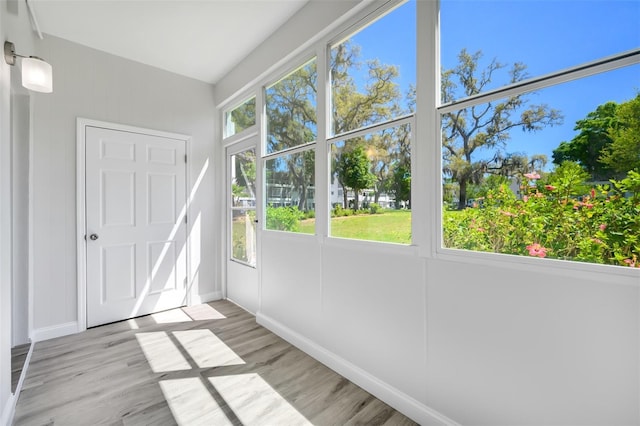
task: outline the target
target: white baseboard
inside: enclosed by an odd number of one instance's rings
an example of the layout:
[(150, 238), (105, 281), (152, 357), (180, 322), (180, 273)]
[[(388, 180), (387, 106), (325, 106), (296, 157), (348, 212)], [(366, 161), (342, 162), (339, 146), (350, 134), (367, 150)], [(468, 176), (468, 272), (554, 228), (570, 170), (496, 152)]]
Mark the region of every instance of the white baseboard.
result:
[[(68, 335), (77, 333), (84, 330), (79, 330), (79, 323), (76, 321), (35, 329), (31, 332), (31, 338), (32, 342), (37, 342)], [(217, 291), (198, 295), (192, 296), (191, 305), (199, 304), (222, 299), (222, 291)]]
[(258, 323), (281, 337), (335, 371), (402, 413), (424, 426), (459, 426), (459, 424), (423, 404), (406, 394), (391, 386), (346, 360), (333, 353), (275, 320), (259, 312), (256, 317)]
[(245, 307), (234, 300), (227, 297), (226, 300), (234, 304), (248, 313), (254, 316), (255, 318), (256, 314), (256, 313), (251, 311)]
[(79, 325), (77, 321), (72, 321), (74, 322), (70, 322), (52, 326), (36, 329), (32, 330), (31, 337), (32, 342), (37, 342), (55, 338), (72, 334), (79, 333)]
[(18, 383), (14, 392), (11, 394), (3, 411), (2, 414), (1, 424), (4, 426), (8, 426), (12, 424), (14, 419), (15, 411), (21, 389), (26, 376), (29, 365), (34, 348), (35, 343), (32, 342), (26, 357), (24, 363)]
[(193, 305), (205, 303), (217, 300), (222, 300), (223, 296), (221, 291), (216, 291), (214, 292), (207, 293), (200, 295), (192, 295), (191, 297), (191, 301), (190, 305)]
[(13, 420), (17, 399), (16, 394), (10, 394), (8, 400), (3, 408), (2, 413), (0, 420), (0, 425), (5, 426), (9, 426)]

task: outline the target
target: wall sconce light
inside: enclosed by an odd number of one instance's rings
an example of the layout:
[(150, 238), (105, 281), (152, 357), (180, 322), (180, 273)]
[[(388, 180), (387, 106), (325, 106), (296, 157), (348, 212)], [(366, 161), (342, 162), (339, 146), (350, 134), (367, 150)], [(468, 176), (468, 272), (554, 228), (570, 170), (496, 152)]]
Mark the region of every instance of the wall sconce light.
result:
[(5, 62), (10, 65), (15, 65), (17, 56), (22, 58), (22, 85), (29, 90), (45, 93), (52, 93), (52, 66), (40, 58), (33, 56), (26, 56), (20, 55), (15, 52), (15, 45), (11, 42), (5, 40), (4, 47), (4, 54)]

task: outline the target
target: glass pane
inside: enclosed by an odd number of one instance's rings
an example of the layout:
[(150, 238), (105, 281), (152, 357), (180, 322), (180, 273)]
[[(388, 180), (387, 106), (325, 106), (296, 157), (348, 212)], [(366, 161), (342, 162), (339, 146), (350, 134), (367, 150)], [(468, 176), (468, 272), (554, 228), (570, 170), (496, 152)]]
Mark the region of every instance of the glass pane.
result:
[(255, 218), (256, 220), (255, 210), (234, 210), (232, 212), (232, 258), (249, 264), (255, 267), (256, 261), (256, 227)]
[(266, 150), (267, 154), (315, 141), (317, 133), (316, 111), (317, 79), (316, 60), (313, 59), (278, 82), (266, 89), (267, 140)]
[(543, 257), (625, 266), (640, 264), (640, 174), (640, 95), (637, 91), (640, 67), (636, 65), (559, 85), (550, 88), (444, 114), (442, 118), (443, 142), (443, 242), (445, 247), (528, 256)]
[(341, 141), (331, 145), (332, 167), (330, 198), (332, 205), (331, 235), (337, 237), (407, 244), (411, 243), (411, 189), (410, 126), (406, 124), (371, 133), (365, 136)]
[(256, 193), (256, 157), (255, 150), (251, 149), (231, 156), (231, 181), (232, 185), (231, 190), (231, 205), (234, 207), (255, 207)]
[(256, 124), (256, 101), (254, 97), (232, 110), (225, 112), (224, 116), (225, 128), (225, 137), (228, 137), (238, 133)]
[(640, 2), (624, 0), (557, 0), (551, 1), (529, 0), (442, 0), (440, 4), (441, 58), (445, 89), (448, 82), (450, 91), (443, 90), (442, 102), (447, 102), (508, 84), (513, 80), (518, 81), (530, 76), (538, 76), (636, 48), (640, 47), (640, 32), (637, 27), (640, 20)]
[(266, 229), (313, 234), (315, 233), (315, 191), (314, 184), (315, 152), (313, 148), (299, 153), (291, 154), (267, 160), (265, 165), (266, 177)]
[(390, 119), (413, 111), (415, 100), (416, 4), (412, 0), (395, 9), (383, 17), (331, 48), (331, 56), (332, 134), (337, 135), (369, 125), (386, 121)]

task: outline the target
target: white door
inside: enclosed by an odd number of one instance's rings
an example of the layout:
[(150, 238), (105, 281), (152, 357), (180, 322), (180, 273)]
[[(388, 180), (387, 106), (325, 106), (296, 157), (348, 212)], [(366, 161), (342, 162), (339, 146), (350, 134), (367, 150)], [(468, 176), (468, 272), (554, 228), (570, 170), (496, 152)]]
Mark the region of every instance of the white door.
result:
[(258, 197), (256, 149), (257, 137), (235, 145), (227, 149), (227, 230), (228, 240), (226, 276), (227, 288), (226, 297), (250, 312), (257, 313), (259, 296), (258, 275), (256, 268), (257, 260), (257, 205)]
[(186, 301), (186, 226), (185, 141), (131, 132), (86, 126), (86, 184), (86, 272), (87, 323), (89, 327), (182, 306)]

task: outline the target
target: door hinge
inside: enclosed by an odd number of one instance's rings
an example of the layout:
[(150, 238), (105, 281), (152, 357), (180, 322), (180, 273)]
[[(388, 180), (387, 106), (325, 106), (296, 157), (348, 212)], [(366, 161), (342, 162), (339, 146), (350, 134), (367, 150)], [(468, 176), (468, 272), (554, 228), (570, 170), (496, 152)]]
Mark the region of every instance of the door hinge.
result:
[(187, 215), (185, 214), (184, 220), (185, 224), (189, 223), (187, 221)]
[(187, 155), (185, 155), (184, 158), (184, 162), (187, 163)]

